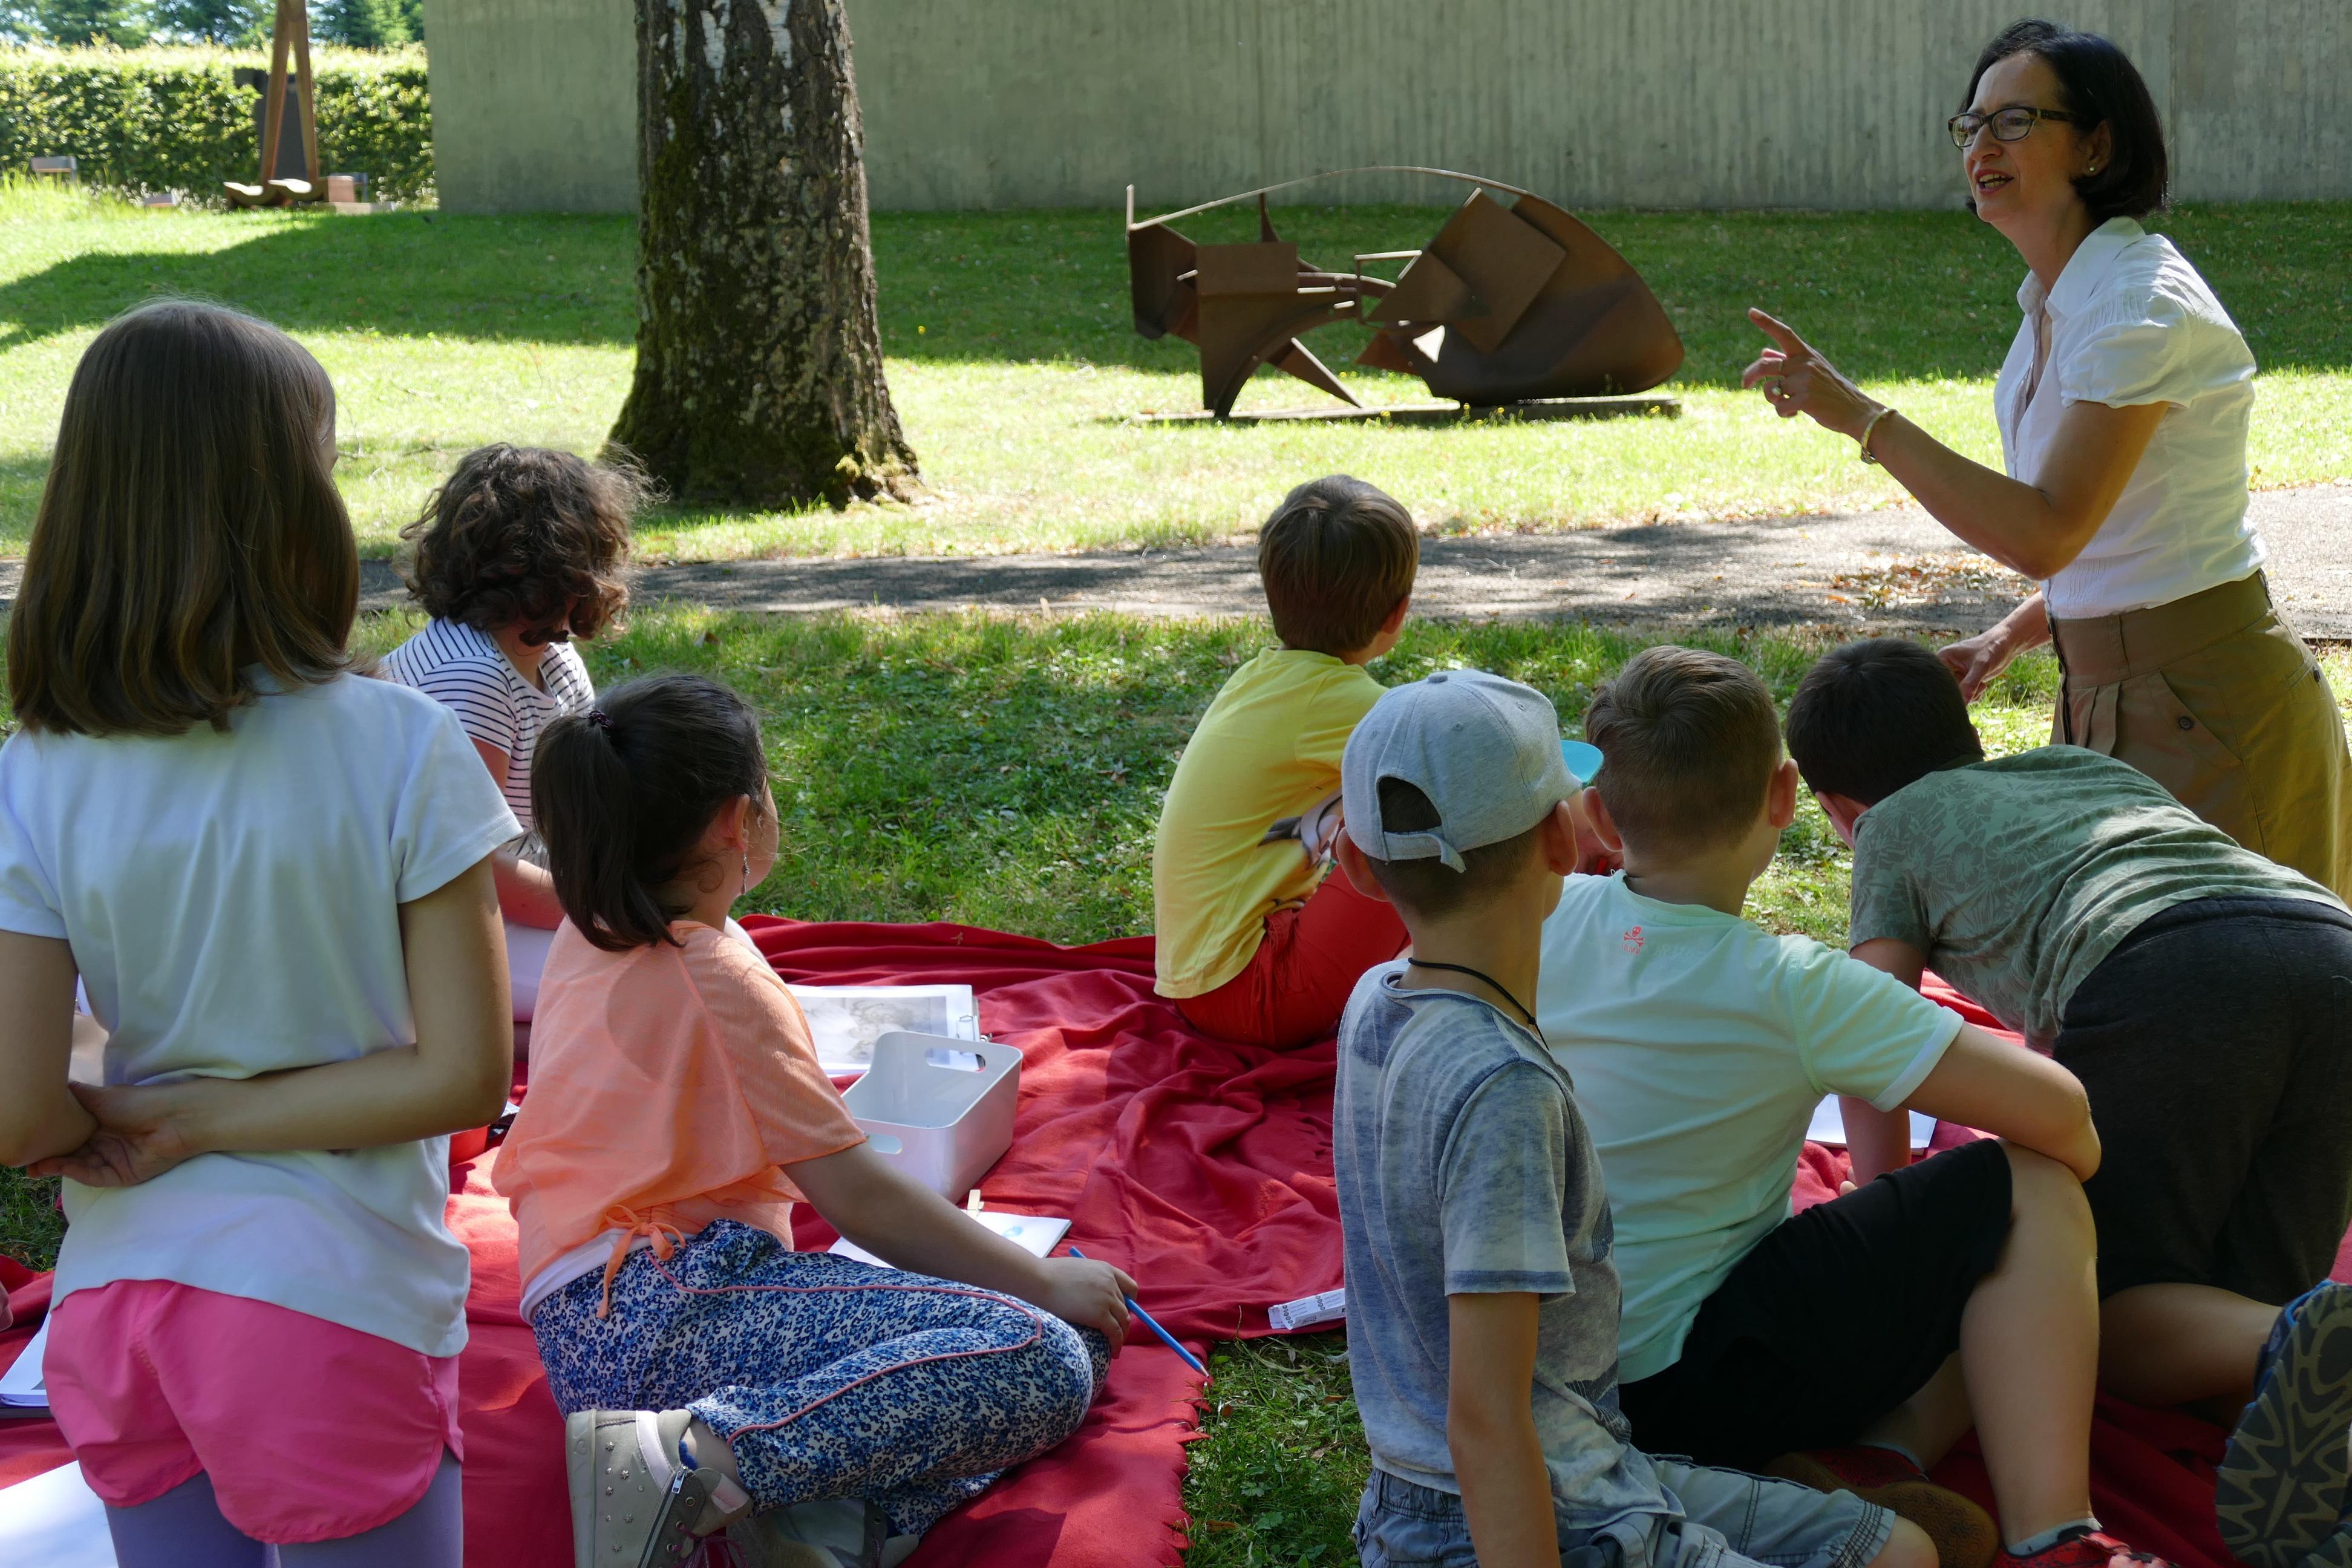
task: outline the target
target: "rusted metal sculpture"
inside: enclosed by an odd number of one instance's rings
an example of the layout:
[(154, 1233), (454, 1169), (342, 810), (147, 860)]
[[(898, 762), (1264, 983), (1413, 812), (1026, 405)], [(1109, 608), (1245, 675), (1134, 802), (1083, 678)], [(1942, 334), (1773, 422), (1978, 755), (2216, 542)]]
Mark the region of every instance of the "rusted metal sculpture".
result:
[[(1257, 366), (1266, 363), (1359, 407), (1359, 401), (1298, 339), (1315, 327), (1355, 319), (1377, 329), (1357, 363), (1419, 376), (1435, 395), (1482, 409), (1526, 401), (1637, 393), (1662, 383), (1683, 363), (1684, 347), (1662, 307), (1633, 267), (1578, 219), (1528, 191), (1448, 170), (1384, 166), (1327, 172), (1136, 223), (1132, 186), (1128, 193), (1127, 234), (1135, 326), (1148, 339), (1174, 334), (1201, 351), (1203, 405), (1222, 420)], [(1434, 237), (1420, 250), (1358, 254), (1349, 272), (1327, 271), (1299, 258), (1297, 246), (1277, 237), (1266, 211), (1267, 194), (1318, 180), (1360, 173), (1412, 173), (1459, 181), (1475, 188)], [(1253, 244), (1196, 245), (1169, 226), (1172, 221), (1255, 197), (1259, 205), (1260, 239)], [(1394, 282), (1364, 271), (1367, 262), (1406, 261)]]

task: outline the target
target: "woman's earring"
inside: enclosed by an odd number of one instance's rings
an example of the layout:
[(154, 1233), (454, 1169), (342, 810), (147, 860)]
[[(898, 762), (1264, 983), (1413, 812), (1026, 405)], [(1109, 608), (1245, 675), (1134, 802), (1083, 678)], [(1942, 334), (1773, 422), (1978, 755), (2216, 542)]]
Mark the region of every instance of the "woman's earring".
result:
[(748, 849), (742, 851), (740, 885), (739, 890), (739, 900), (748, 894), (749, 877), (748, 858)]

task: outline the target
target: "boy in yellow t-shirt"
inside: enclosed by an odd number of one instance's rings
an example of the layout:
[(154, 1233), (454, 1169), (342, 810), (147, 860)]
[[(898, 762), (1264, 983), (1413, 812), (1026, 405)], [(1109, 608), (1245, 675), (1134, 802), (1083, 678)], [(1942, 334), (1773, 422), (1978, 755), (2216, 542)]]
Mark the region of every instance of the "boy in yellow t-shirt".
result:
[(1196, 1027), (1233, 1041), (1286, 1048), (1329, 1035), (1359, 976), (1404, 948), (1407, 935), (1392, 907), (1358, 893), (1344, 877), (1328, 877), (1342, 754), (1350, 733), (1384, 691), (1363, 667), (1395, 646), (1406, 616), (1418, 561), (1418, 536), (1406, 509), (1374, 487), (1343, 475), (1295, 488), (1261, 530), (1258, 564), (1280, 647), (1263, 652), (1232, 676), (1205, 711), (1175, 771), (1158, 825), (1153, 858), (1159, 994), (1171, 999)]

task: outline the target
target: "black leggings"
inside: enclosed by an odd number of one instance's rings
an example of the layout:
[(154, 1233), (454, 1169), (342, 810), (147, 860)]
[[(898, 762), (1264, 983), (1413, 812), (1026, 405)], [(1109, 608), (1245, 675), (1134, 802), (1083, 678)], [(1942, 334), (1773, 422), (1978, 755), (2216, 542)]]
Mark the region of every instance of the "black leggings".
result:
[(2098, 1227), (2100, 1294), (2163, 1281), (2208, 1284), (2269, 1303), (2283, 1303), (2327, 1276), (2352, 1219), (2352, 917), (2331, 904), (2275, 898), (2210, 898), (2180, 904), (2144, 922), (2081, 983), (2067, 1004), (2053, 1054), (2084, 1082), (2105, 1150), (2102, 1168), (2085, 1188)]

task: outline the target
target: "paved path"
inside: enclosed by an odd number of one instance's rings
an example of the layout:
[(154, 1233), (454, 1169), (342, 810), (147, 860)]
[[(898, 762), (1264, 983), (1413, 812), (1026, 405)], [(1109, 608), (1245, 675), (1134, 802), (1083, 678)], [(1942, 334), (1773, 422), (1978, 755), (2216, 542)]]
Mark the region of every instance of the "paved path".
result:
[[(2021, 580), (1962, 548), (1915, 507), (1727, 524), (1675, 523), (1565, 533), (1428, 540), (1414, 598), (1419, 613), (1443, 617), (1572, 618), (1666, 626), (1703, 624), (1864, 626), (1950, 633), (1981, 628), (2017, 599)], [(730, 609), (792, 613), (882, 608), (908, 613), (980, 608), (1063, 613), (1101, 608), (1149, 616), (1253, 615), (1264, 609), (1251, 551), (1243, 546), (1079, 554), (772, 560), (653, 566), (637, 575), (639, 600), (682, 599)], [(2352, 641), (2352, 483), (2256, 494), (2253, 512), (2271, 546), (2273, 585), (2305, 635)], [(362, 579), (366, 608), (387, 607), (402, 596), (390, 563), (368, 562)], [(0, 563), (0, 596), (13, 596), (16, 563)]]

